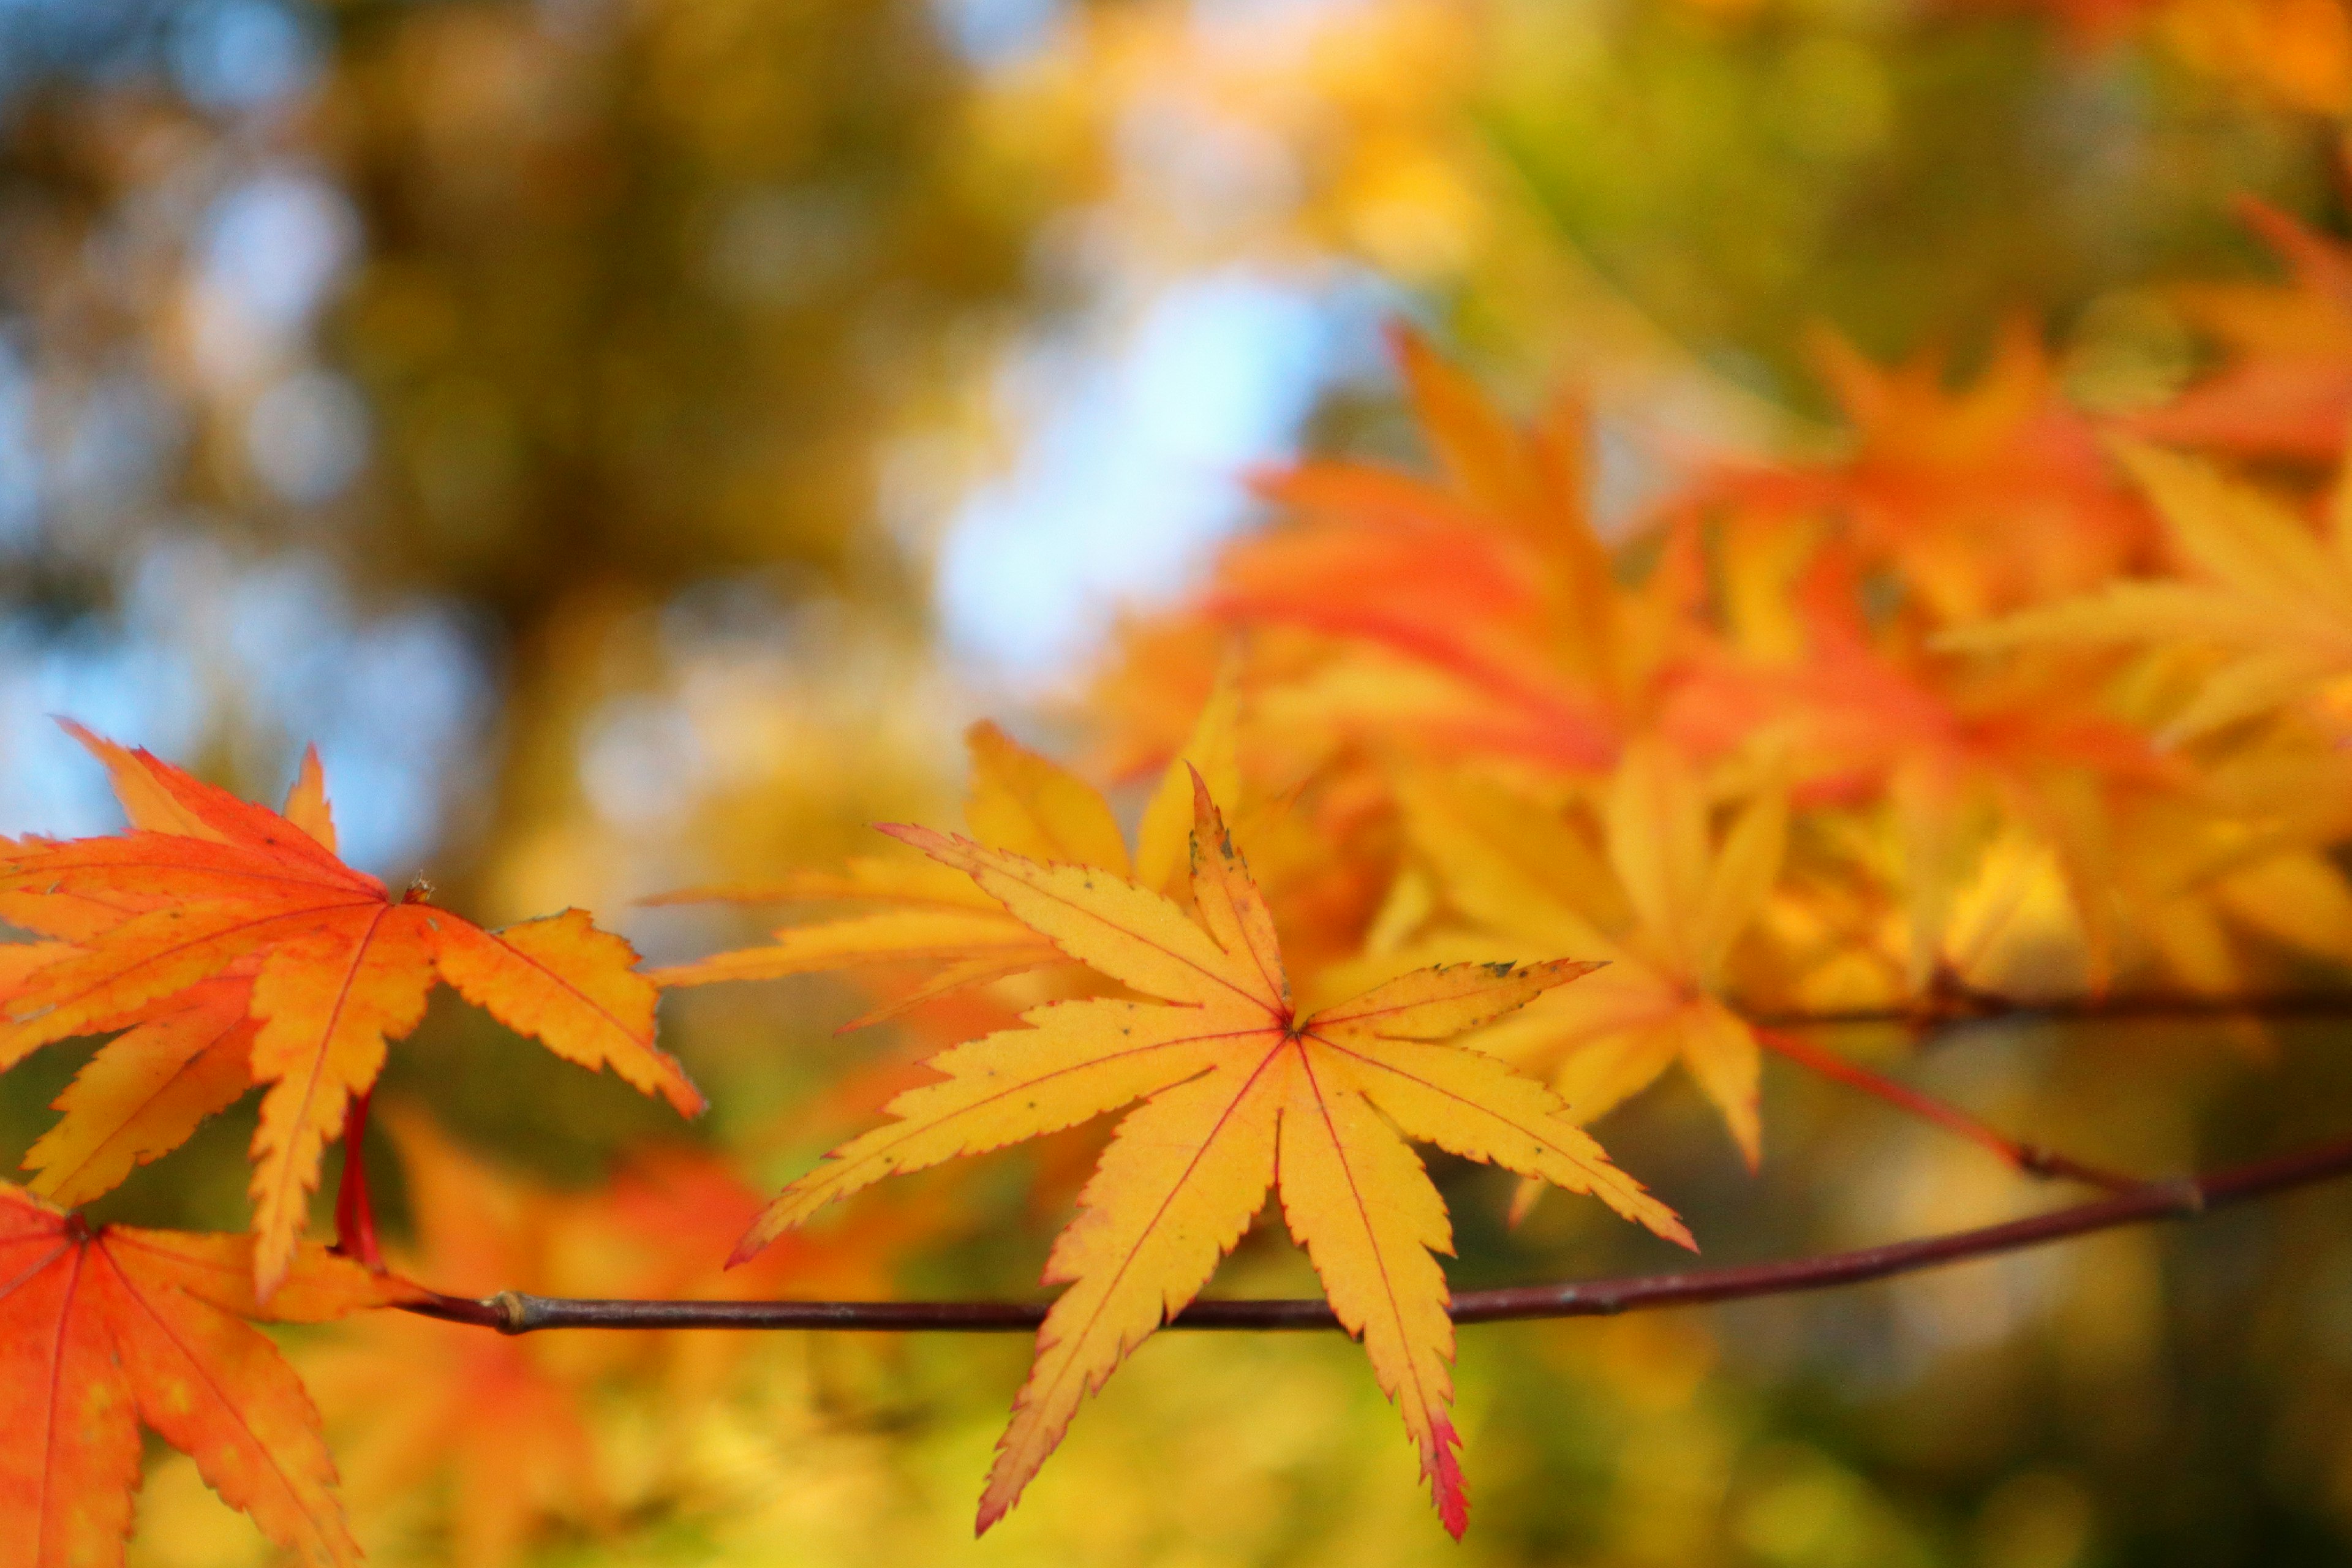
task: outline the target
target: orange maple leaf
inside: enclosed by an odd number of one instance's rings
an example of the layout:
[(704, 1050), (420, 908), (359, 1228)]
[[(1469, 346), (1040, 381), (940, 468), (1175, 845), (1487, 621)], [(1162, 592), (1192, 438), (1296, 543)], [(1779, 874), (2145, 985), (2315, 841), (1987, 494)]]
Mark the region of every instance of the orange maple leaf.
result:
[(1624, 586), (1587, 506), (1586, 413), (1574, 399), (1560, 399), (1524, 428), (1493, 407), (1475, 383), (1408, 330), (1391, 336), (1422, 430), (1445, 473), (1442, 485), (1369, 464), (1311, 462), (1264, 478), (1257, 488), (1294, 521), (1227, 547), (1199, 613), (1229, 625), (1310, 632), (1333, 645), (1326, 658), (1299, 676), (1285, 721), (1320, 730), (1413, 736), (1436, 755), (1475, 751), (1580, 773), (1608, 770), (1623, 739), (1655, 700), (1681, 612), (1699, 591), (1705, 572), (1692, 529), (1670, 530), (1656, 566), (1637, 588)]
[(69, 727), (107, 765), (135, 831), (121, 836), (17, 845), (0, 858), (0, 915), (41, 934), (63, 939), (7, 986), (0, 1011), (0, 1069), (45, 1045), (83, 1034), (130, 1028), (102, 1050), (58, 1102), (67, 1118), (36, 1150), (37, 1188), (79, 1203), (184, 1139), (200, 1120), (240, 1093), (235, 1060), (267, 1089), (252, 1150), (256, 1292), (266, 1300), (291, 1266), (325, 1144), (341, 1131), (347, 1100), (373, 1084), (389, 1042), (414, 1029), (436, 979), (569, 1060), (601, 1068), (694, 1115), (704, 1103), (677, 1064), (654, 1045), (656, 988), (634, 970), (635, 951), (576, 910), (491, 932), (409, 894), (395, 901), (379, 880), (340, 861), (315, 757), (308, 759), (285, 816), (243, 801), (152, 756)]
[(2352, 420), (2352, 250), (2309, 229), (2289, 215), (2250, 197), (2240, 198), (2238, 212), (2289, 268), (2288, 282), (2205, 284), (2175, 290), (2185, 313), (2225, 353), (2225, 363), (2169, 403), (2121, 421), (2119, 428), (2145, 439), (2198, 447), (2231, 457), (2285, 459), (2315, 465), (2334, 465), (2342, 450), (2347, 420)]
[(139, 1476), (142, 1424), (192, 1458), (208, 1484), (229, 1504), (248, 1513), (269, 1539), (315, 1565), (357, 1563), (316, 1411), (299, 1382), (268, 1340), (239, 1319), (317, 1321), (422, 1297), (418, 1288), (307, 1246), (289, 1259), (267, 1312), (253, 1294), (253, 1238), (89, 1226), (16, 1186), (0, 1183), (0, 1559), (30, 1568), (121, 1564)]
[(1811, 346), (1820, 378), (1833, 395), (1849, 428), (1848, 450), (1824, 461), (1720, 465), (1672, 504), (1675, 510), (1729, 508), (1747, 530), (1806, 517), (1831, 519), (1861, 574), (1892, 571), (1914, 600), (1945, 624), (2083, 588), (2146, 556), (2154, 534), (2147, 510), (2107, 465), (2091, 424), (2064, 403), (2037, 335), (2025, 322), (2005, 326), (1987, 363), (1966, 388), (1948, 389), (1943, 358), (1930, 353), (1892, 368), (1876, 365), (1834, 332), (1819, 331)]
[(981, 1501), (981, 1531), (1003, 1515), (1060, 1439), (1083, 1396), (1101, 1385), (1123, 1357), (1192, 1299), (1278, 1184), (1288, 1229), (1307, 1251), (1339, 1321), (1365, 1343), (1381, 1388), (1399, 1405), (1445, 1527), (1458, 1536), (1467, 1519), (1450, 1408), (1453, 1337), (1445, 1280), (1433, 1255), (1453, 1249), (1444, 1204), (1398, 1130), (1457, 1153), (1598, 1196), (1620, 1213), (1687, 1247), (1688, 1232), (1571, 1121), (1552, 1092), (1491, 1057), (1443, 1043), (1591, 970), (1590, 963), (1464, 963), (1417, 971), (1312, 1016), (1297, 1012), (1269, 912), (1196, 773), (1190, 863), (1197, 921), (1166, 896), (1095, 866), (1052, 864), (916, 826), (884, 829), (955, 868), (1062, 951), (1154, 1001), (1088, 998), (1031, 1009), (1025, 1025), (950, 1048), (929, 1062), (944, 1079), (900, 1095), (888, 1108), (896, 1120), (844, 1145), (780, 1194), (737, 1248), (740, 1261), (830, 1203), (882, 1179), (1073, 1126), (1136, 1100), (1081, 1195), (1079, 1215), (1055, 1244), (1045, 1280), (1071, 1287), (1055, 1301)]

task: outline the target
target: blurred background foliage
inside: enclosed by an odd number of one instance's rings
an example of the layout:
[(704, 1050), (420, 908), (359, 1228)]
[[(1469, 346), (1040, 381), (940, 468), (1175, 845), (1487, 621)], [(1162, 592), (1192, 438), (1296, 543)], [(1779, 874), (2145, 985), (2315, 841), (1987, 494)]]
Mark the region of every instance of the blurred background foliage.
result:
[[(653, 890), (833, 861), (874, 818), (951, 813), (964, 720), (992, 711), (1045, 743), (1075, 742), (1066, 708), (1121, 605), (1166, 597), (1255, 511), (1239, 476), (1303, 448), (1412, 454), (1376, 329), (1392, 312), (1427, 321), (1512, 402), (1565, 377), (1598, 409), (1603, 514), (1629, 514), (1690, 454), (1826, 447), (1837, 418), (1817, 370), (1827, 332), (1882, 362), (1937, 353), (1965, 375), (2011, 321), (2038, 331), (2078, 401), (2117, 411), (2161, 401), (2211, 359), (2180, 286), (2278, 275), (2234, 204), (2247, 195), (2341, 233), (2340, 130), (2352, 102), (2352, 21), (2335, 0), (0, 0), (0, 820), (11, 832), (110, 829), (102, 780), (47, 724), (60, 711), (269, 795), (316, 737), (353, 859), (493, 921), (583, 903), (668, 959), (746, 934), (706, 911), (628, 909)], [(2352, 1245), (2343, 1200), (2317, 1195), (2179, 1236), (2132, 1235), (1836, 1298), (1467, 1335), (1463, 1402), (1480, 1517), (1465, 1548), (1444, 1541), (1355, 1352), (1335, 1342), (1168, 1337), (1121, 1376), (1004, 1529), (974, 1548), (966, 1510), (1024, 1352), (1016, 1342), (768, 1341), (719, 1350), (499, 1344), (494, 1365), (455, 1329), (300, 1340), (346, 1453), (362, 1538), (390, 1563), (1495, 1563), (2076, 1565), (2352, 1562)], [(482, 1044), (486, 1023), (449, 1007), (394, 1058), (388, 1096), (430, 1106), (456, 1142), (384, 1138), (394, 1220), (457, 1286), (612, 1286), (617, 1247), (565, 1205), (663, 1124), (615, 1085)], [(1999, 1167), (1811, 1083), (1772, 1083), (1775, 1157), (1750, 1180), (1679, 1089), (1612, 1118), (1612, 1149), (1691, 1214), (1727, 1262), (1981, 1220), (2030, 1199)], [(1990, 1030), (1928, 1060), (1927, 1081), (2070, 1149), (2156, 1169), (2266, 1147), (2347, 1100), (2341, 1052), (2293, 1036), (2259, 1068), (2188, 1030), (2072, 1041)], [(669, 1037), (719, 1108), (695, 1135), (763, 1186), (864, 1117), (901, 1060), (887, 1037), (832, 1037), (859, 1001), (818, 982), (674, 999)], [(1054, 1226), (1016, 1177), (1084, 1151), (1056, 1146), (916, 1184), (862, 1288), (974, 1292), (1026, 1289)], [(1467, 1284), (1663, 1261), (1556, 1204), (1511, 1234), (1484, 1173), (1452, 1170)], [(136, 1553), (157, 1566), (257, 1563), (257, 1538), (173, 1458), (150, 1478)], [(375, 1353), (511, 1435), (489, 1501), (436, 1462), (457, 1444), (420, 1404), (412, 1452), (386, 1452)], [(150, 1222), (242, 1224), (236, 1118), (108, 1203)], [(21, 1151), (74, 1058), (10, 1075), (0, 1130)], [(1234, 1288), (1294, 1288), (1294, 1261), (1246, 1252)], [(429, 1224), (428, 1188), (474, 1194), (467, 1223)], [(775, 1289), (850, 1288), (823, 1255)]]

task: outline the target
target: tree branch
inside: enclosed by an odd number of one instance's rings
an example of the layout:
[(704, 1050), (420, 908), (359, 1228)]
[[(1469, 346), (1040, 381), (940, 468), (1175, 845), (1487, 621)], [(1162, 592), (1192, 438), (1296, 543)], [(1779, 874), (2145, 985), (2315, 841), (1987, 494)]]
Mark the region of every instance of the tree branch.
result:
[[(1451, 1315), (1460, 1323), (1589, 1316), (1793, 1293), (1862, 1282), (2032, 1247), (2120, 1226), (2189, 1216), (2352, 1174), (2352, 1138), (2193, 1178), (2146, 1184), (2102, 1199), (1994, 1226), (1850, 1251), (1773, 1263), (1463, 1292), (1454, 1298)], [(976, 1301), (790, 1301), (609, 1300), (545, 1298), (509, 1291), (483, 1300), (445, 1297), (408, 1306), (406, 1310), (516, 1334), (556, 1328), (828, 1330), (898, 1331), (1025, 1331), (1041, 1324), (1045, 1304)], [(1339, 1326), (1327, 1303), (1318, 1300), (1196, 1300), (1168, 1325), (1179, 1329), (1255, 1330), (1333, 1329)]]
[(2158, 993), (2029, 1000), (1969, 990), (1939, 989), (1910, 1005), (1819, 1011), (1746, 1011), (1741, 1015), (1758, 1027), (1787, 1029), (1869, 1026), (1945, 1027), (1970, 1023), (2011, 1020), (2032, 1022), (2179, 1021), (2232, 1019), (2272, 1021), (2352, 1019), (2352, 990), (2280, 993), (2267, 995), (2205, 996)]
[(2083, 1162), (2050, 1148), (2011, 1139), (1971, 1115), (1925, 1092), (1892, 1079), (1815, 1045), (1793, 1031), (1758, 1026), (1755, 1036), (1763, 1047), (1814, 1073), (1866, 1093), (1905, 1112), (1983, 1147), (2021, 1173), (2036, 1177), (2074, 1180), (2112, 1192), (2126, 1192), (2142, 1184), (2141, 1180)]

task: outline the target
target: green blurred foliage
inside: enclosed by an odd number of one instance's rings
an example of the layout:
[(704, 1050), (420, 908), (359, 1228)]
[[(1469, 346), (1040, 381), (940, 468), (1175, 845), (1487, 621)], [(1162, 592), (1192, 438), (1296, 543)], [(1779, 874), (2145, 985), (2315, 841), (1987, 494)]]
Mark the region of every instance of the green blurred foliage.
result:
[(1777, 400), (1820, 410), (1801, 354), (1809, 331), (1832, 327), (1882, 363), (1936, 348), (1971, 353), (2010, 312), (2062, 330), (2108, 291), (2246, 270), (2261, 255), (2230, 209), (2242, 193), (2304, 213), (2334, 211), (2332, 127), (2315, 119), (2245, 113), (2231, 88), (2196, 77), (2160, 52), (2091, 52), (2031, 16), (1975, 19), (1906, 17), (1869, 5), (1776, 7), (1730, 19), (1681, 5), (1512, 6), (1481, 106), (1493, 137), (1562, 236), (1634, 305), (1713, 368)]

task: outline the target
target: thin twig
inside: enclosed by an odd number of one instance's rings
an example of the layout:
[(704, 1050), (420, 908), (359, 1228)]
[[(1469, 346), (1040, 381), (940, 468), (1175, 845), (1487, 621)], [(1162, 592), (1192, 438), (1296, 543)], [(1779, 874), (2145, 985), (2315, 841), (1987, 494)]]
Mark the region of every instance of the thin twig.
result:
[[(2098, 1200), (2003, 1224), (1850, 1251), (1773, 1263), (1465, 1292), (1454, 1296), (1450, 1311), (1457, 1323), (1587, 1316), (1794, 1293), (1871, 1280), (2048, 1244), (2107, 1229), (2203, 1213), (2352, 1174), (2352, 1138), (2189, 1179), (2148, 1183)], [(1036, 1329), (1047, 1310), (1043, 1303), (982, 1301), (752, 1301), (576, 1300), (504, 1292), (484, 1300), (446, 1297), (410, 1305), (407, 1310), (515, 1334), (557, 1328), (825, 1330), (898, 1331), (1023, 1331)], [(1328, 1304), (1318, 1300), (1195, 1300), (1169, 1324), (1179, 1329), (1255, 1330), (1333, 1329), (1339, 1326)]]
[(2189, 1021), (2234, 1018), (2274, 1021), (2352, 1019), (2352, 991), (2326, 991), (2244, 996), (2209, 996), (2156, 994), (2027, 1000), (1974, 992), (1940, 993), (1903, 1005), (1815, 1011), (1747, 1012), (1742, 1016), (1758, 1027), (1790, 1029), (1866, 1026), (1945, 1027), (1972, 1023), (2007, 1020), (2057, 1023), (2106, 1021)]
[(1855, 1089), (1987, 1149), (2018, 1171), (2034, 1177), (2075, 1180), (2111, 1192), (2126, 1192), (2142, 1184), (2142, 1179), (2103, 1169), (2051, 1149), (2013, 1140), (1948, 1103), (1845, 1058), (1783, 1028), (1759, 1027), (1755, 1031), (1760, 1045), (1807, 1069)]

